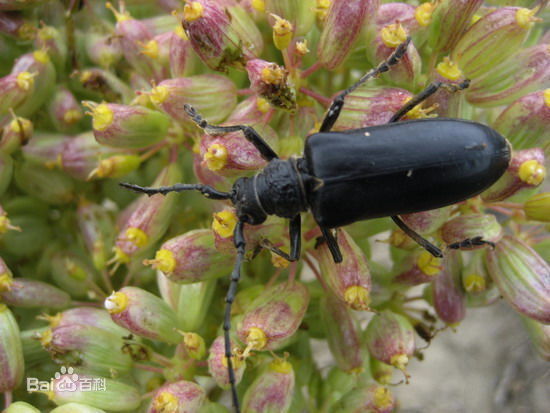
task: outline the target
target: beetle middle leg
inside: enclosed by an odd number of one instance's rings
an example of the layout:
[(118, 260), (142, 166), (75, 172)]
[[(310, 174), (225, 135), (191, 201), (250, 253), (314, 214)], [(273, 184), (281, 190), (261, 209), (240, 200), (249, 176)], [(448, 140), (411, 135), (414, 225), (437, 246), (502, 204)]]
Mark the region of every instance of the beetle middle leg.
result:
[(380, 74), (388, 71), (390, 67), (398, 63), (401, 58), (405, 55), (408, 45), (411, 39), (412, 38), (408, 37), (405, 41), (396, 48), (390, 56), (376, 67), (365, 74), (355, 83), (350, 87), (341, 92), (332, 102), (329, 108), (321, 126), (319, 132), (329, 132), (337, 120), (343, 107), (345, 97), (366, 81)]
[(274, 246), (270, 241), (266, 239), (262, 241), (261, 246), (276, 254), (280, 256), (288, 261), (293, 262), (298, 260), (300, 256), (301, 246), (301, 217), (299, 214), (290, 220), (289, 228), (290, 248), (290, 255), (280, 249)]
[(244, 125), (222, 126), (211, 125), (204, 119), (200, 116), (192, 106), (185, 104), (184, 109), (186, 112), (196, 124), (206, 132), (213, 135), (233, 132), (242, 131), (246, 139), (253, 144), (265, 160), (269, 161), (279, 157), (276, 153), (252, 127)]

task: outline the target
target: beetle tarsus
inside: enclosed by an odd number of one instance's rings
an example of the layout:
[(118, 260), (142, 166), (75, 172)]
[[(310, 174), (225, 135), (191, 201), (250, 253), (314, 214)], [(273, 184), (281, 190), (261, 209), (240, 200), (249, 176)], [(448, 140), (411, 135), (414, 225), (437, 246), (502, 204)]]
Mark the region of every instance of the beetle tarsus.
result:
[(210, 186), (201, 184), (183, 184), (181, 183), (170, 186), (163, 186), (155, 188), (151, 187), (143, 187), (138, 185), (120, 182), (119, 185), (125, 188), (138, 192), (144, 193), (149, 196), (157, 194), (166, 195), (171, 192), (180, 192), (190, 190), (197, 190), (203, 194), (206, 197), (210, 199), (216, 199), (220, 200), (225, 199), (230, 199), (231, 195), (230, 193), (218, 191)]
[(480, 236), (478, 236), (471, 238), (467, 239), (447, 245), (447, 248), (452, 249), (459, 250), (468, 250), (480, 246), (487, 245), (494, 249), (496, 246), (494, 242), (485, 240)]

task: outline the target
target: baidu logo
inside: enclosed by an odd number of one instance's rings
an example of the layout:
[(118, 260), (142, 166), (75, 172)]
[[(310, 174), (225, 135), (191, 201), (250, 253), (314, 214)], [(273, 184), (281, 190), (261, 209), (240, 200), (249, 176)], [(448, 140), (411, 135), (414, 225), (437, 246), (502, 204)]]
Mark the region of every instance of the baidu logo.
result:
[(53, 378), (49, 381), (42, 381), (32, 377), (27, 377), (27, 392), (33, 392), (37, 391), (46, 392), (51, 392), (58, 393), (84, 391), (106, 391), (106, 383), (104, 378), (98, 377), (78, 376), (72, 367), (68, 367), (62, 366), (59, 372), (56, 372)]

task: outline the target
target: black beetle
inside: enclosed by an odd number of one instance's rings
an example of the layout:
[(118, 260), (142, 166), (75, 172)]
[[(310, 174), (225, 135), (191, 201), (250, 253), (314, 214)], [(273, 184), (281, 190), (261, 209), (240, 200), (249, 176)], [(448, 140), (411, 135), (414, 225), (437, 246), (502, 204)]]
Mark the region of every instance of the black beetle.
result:
[[(222, 134), (240, 130), (269, 163), (264, 169), (251, 178), (238, 178), (230, 192), (221, 192), (203, 184), (177, 184), (169, 187), (147, 188), (125, 183), (120, 184), (127, 188), (150, 195), (175, 191), (197, 190), (210, 199), (229, 200), (233, 203), (239, 220), (234, 231), (234, 243), (237, 250), (237, 256), (226, 298), (224, 325), (225, 353), (235, 410), (240, 411), (231, 359), (232, 355), (229, 336), (231, 307), (235, 297), (245, 251), (244, 224), (255, 225), (263, 223), (269, 214), (290, 219), (290, 255), (265, 242), (262, 246), (291, 261), (298, 260), (300, 253), (301, 227), (300, 213), (310, 210), (319, 226), (335, 262), (342, 262), (342, 256), (332, 229), (361, 220), (390, 216), (402, 230), (435, 256), (442, 257), (441, 250), (410, 229), (397, 215), (433, 209), (456, 203), (476, 195), (493, 184), (507, 169), (511, 155), (510, 144), (495, 131), (484, 125), (462, 120), (438, 118), (395, 123), (414, 107), (442, 87), (453, 92), (466, 88), (470, 82), (465, 81), (458, 85), (434, 82), (412, 99), (394, 115), (388, 124), (340, 132), (330, 132), (340, 113), (346, 96), (367, 80), (386, 71), (404, 55), (410, 38), (399, 45), (388, 59), (364, 75), (355, 84), (338, 95), (331, 104), (319, 132), (308, 137), (305, 145), (303, 157), (281, 160), (254, 129), (246, 125), (224, 126), (209, 125), (192, 107), (186, 105), (185, 110), (198, 126), (210, 134)], [(476, 238), (447, 246), (458, 248), (491, 243)]]

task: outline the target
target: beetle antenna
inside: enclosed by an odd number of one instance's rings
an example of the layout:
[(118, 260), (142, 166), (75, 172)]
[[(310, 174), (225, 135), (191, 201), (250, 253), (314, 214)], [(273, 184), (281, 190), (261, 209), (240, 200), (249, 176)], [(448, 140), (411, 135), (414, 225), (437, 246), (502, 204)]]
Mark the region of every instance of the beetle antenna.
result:
[(230, 336), (231, 322), (231, 313), (232, 303), (234, 302), (241, 273), (241, 268), (245, 253), (245, 239), (243, 230), (244, 221), (239, 220), (234, 231), (234, 244), (237, 251), (237, 257), (231, 274), (230, 285), (225, 300), (226, 303), (223, 327), (224, 333), (224, 337), (225, 355), (227, 363), (228, 373), (232, 396), (233, 404), (236, 413), (240, 413), (240, 408), (236, 386), (235, 372), (233, 366)]
[(171, 192), (179, 192), (191, 190), (196, 190), (202, 193), (206, 198), (220, 200), (231, 199), (232, 193), (218, 191), (210, 186), (201, 184), (186, 184), (180, 183), (170, 186), (163, 186), (155, 188), (149, 187), (144, 187), (133, 184), (121, 182), (119, 185), (127, 189), (137, 192), (145, 193), (146, 195), (151, 196), (157, 194), (165, 195)]

